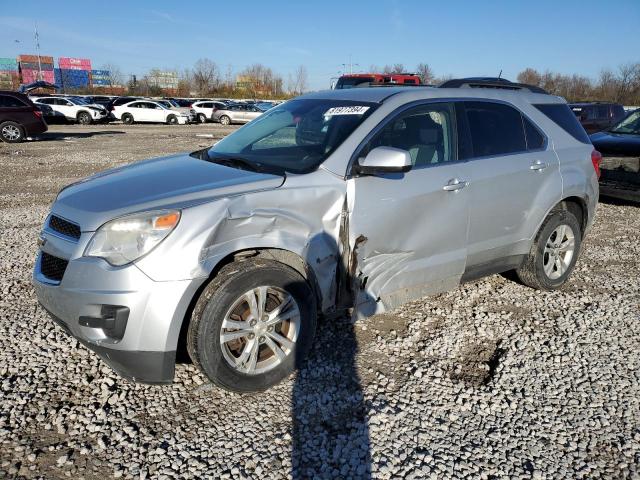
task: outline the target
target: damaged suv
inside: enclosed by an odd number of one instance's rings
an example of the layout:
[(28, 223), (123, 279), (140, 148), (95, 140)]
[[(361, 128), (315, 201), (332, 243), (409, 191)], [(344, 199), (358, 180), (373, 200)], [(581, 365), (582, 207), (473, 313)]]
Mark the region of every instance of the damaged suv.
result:
[(33, 279), (38, 299), (60, 326), (102, 357), (116, 372), (137, 382), (164, 383), (173, 381), (176, 352), (184, 347), (209, 380), (226, 389), (243, 392), (264, 390), (290, 375), (312, 345), (318, 316), (350, 311), (356, 319), (394, 308), (407, 301), (457, 287), (463, 281), (514, 269), (523, 283), (541, 290), (557, 289), (567, 281), (580, 252), (581, 242), (591, 226), (598, 197), (598, 154), (564, 100), (533, 87), (482, 80), (449, 82), (443, 88), (403, 87), (336, 90), (305, 95), (277, 106), (206, 150), (145, 161), (100, 173), (61, 190), (42, 230)]

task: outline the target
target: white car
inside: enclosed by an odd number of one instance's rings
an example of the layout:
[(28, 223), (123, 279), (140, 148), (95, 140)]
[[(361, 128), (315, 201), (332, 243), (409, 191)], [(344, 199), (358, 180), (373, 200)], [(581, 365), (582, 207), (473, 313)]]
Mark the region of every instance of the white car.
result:
[(226, 108), (226, 104), (222, 102), (216, 101), (200, 101), (193, 103), (192, 108), (196, 113), (199, 123), (205, 123), (208, 121), (213, 121), (213, 115), (215, 111)]
[(149, 100), (136, 100), (123, 105), (114, 107), (113, 114), (116, 118), (127, 124), (132, 124), (136, 122), (164, 123), (171, 124), (186, 124), (189, 120), (189, 114), (171, 109), (158, 102)]
[(110, 118), (108, 112), (104, 106), (96, 104), (92, 104), (79, 97), (31, 97), (35, 104), (47, 105), (51, 108), (56, 116), (85, 125), (97, 122), (107, 121)]
[(163, 105), (168, 108), (188, 115), (190, 124), (192, 122), (196, 122), (197, 118), (195, 110), (191, 108), (187, 107), (182, 107), (172, 100), (166, 99), (160, 100), (154, 100), (154, 101)]

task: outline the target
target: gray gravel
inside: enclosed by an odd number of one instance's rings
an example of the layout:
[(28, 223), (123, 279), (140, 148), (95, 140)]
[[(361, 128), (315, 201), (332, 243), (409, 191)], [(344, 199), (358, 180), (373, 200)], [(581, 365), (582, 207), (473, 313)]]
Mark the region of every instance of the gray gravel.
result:
[(0, 144), (0, 277), (0, 477), (12, 478), (360, 478), (640, 478), (640, 281), (640, 208), (622, 204), (600, 204), (597, 221), (570, 283), (559, 292), (539, 293), (502, 276), (494, 276), (353, 325), (345, 319), (324, 320), (311, 358), (297, 376), (265, 393), (243, 397), (211, 387), (193, 365), (178, 365), (175, 385), (162, 387), (134, 385), (119, 378), (91, 353), (56, 327), (38, 305), (29, 282), (38, 231), (57, 190), (70, 181), (98, 170), (151, 156), (196, 149), (213, 141), (195, 135), (212, 133), (217, 139), (233, 129), (216, 126), (109, 126), (98, 127), (52, 126), (51, 140), (17, 145)]

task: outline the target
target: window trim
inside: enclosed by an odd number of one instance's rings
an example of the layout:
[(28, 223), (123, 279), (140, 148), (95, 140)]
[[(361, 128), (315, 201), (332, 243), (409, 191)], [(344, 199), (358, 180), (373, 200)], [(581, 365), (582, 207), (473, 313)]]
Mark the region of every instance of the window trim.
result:
[[(469, 129), (468, 118), (464, 102), (480, 102), (498, 104), (502, 104), (512, 108), (521, 114), (521, 120), (525, 141), (526, 149), (521, 151), (505, 153), (496, 155), (491, 155), (475, 156), (475, 151), (473, 156), (469, 157), (467, 161), (481, 160), (491, 158), (499, 158), (516, 155), (520, 155), (530, 153), (543, 152), (548, 150), (549, 143), (547, 134), (527, 115), (519, 108), (513, 104), (502, 100), (486, 99), (465, 99), (467, 98), (457, 100), (463, 103), (462, 107), (463, 107), (465, 114), (465, 120), (467, 125), (467, 129)], [(526, 133), (524, 125), (523, 118), (527, 118), (542, 135), (543, 137), (543, 143), (542, 147), (535, 149), (528, 149)], [(470, 138), (472, 149), (474, 150), (473, 142), (472, 138)], [(470, 130), (466, 134), (471, 135)]]
[(446, 162), (424, 165), (417, 167), (413, 166), (407, 174), (415, 170), (421, 170), (443, 166), (463, 163), (468, 160), (459, 159), (458, 148), (457, 113), (454, 104), (455, 100), (443, 98), (437, 99), (426, 99), (418, 100), (402, 105), (391, 112), (380, 121), (375, 127), (370, 130), (351, 155), (347, 167), (345, 180), (361, 176), (353, 171), (362, 151), (366, 146), (381, 130), (408, 110), (418, 107), (444, 103), (450, 105), (452, 114), (452, 136), (454, 141), (452, 141), (452, 156), (456, 159)]

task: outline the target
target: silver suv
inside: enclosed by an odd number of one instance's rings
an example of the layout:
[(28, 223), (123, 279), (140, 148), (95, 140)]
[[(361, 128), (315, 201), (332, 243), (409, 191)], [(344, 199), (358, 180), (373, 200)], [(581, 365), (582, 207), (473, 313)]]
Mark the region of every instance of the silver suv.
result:
[(100, 173), (61, 190), (42, 231), (33, 278), (38, 298), (61, 327), (97, 353), (120, 374), (138, 382), (165, 383), (173, 380), (176, 351), (184, 347), (209, 380), (224, 388), (242, 392), (263, 390), (284, 379), (295, 369), (313, 342), (317, 316), (349, 311), (358, 318), (389, 310), (413, 299), (455, 288), (463, 281), (514, 269), (524, 285), (543, 290), (557, 289), (566, 282), (577, 260), (583, 239), (592, 224), (598, 196), (598, 154), (564, 100), (529, 86), (481, 81), (453, 81), (444, 88), (419, 87), (369, 88), (328, 91), (301, 96), (277, 107), (203, 151), (155, 159)]

